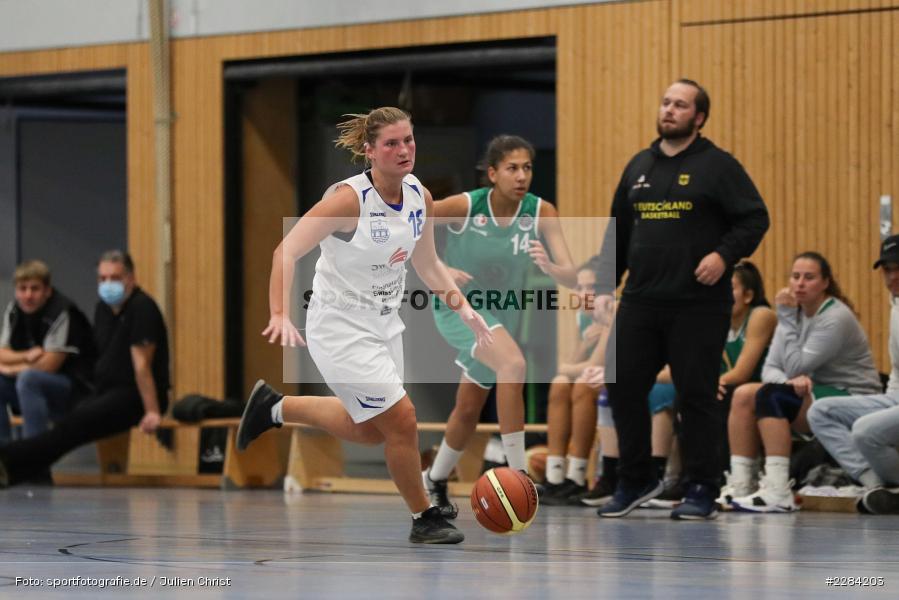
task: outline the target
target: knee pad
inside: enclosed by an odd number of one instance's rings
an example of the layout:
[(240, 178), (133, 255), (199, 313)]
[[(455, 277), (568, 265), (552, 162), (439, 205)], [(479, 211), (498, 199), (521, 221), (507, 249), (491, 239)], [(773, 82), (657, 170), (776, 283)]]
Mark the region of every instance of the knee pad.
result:
[(797, 417), (802, 405), (803, 399), (796, 394), (791, 386), (787, 384), (765, 384), (758, 390), (755, 400), (756, 417), (759, 419), (769, 417), (785, 419), (791, 423)]

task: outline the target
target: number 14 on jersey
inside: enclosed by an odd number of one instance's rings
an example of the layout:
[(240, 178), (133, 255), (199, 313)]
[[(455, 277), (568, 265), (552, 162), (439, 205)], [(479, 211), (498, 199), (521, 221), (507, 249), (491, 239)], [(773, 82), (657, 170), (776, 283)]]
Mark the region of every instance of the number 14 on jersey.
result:
[(529, 233), (520, 234), (516, 233), (510, 238), (513, 248), (513, 255), (518, 255), (519, 252), (526, 253), (528, 252), (530, 237)]

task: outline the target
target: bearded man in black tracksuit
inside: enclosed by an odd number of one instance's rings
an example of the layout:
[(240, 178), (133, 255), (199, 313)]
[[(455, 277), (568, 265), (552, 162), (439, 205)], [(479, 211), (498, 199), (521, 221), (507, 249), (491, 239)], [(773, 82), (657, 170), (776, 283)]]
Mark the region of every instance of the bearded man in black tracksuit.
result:
[[(720, 361), (729, 326), (732, 301), (731, 274), (734, 263), (755, 251), (769, 225), (768, 213), (758, 191), (738, 161), (698, 133), (710, 115), (708, 94), (695, 82), (681, 79), (665, 90), (656, 125), (660, 136), (649, 148), (638, 153), (625, 168), (612, 204), (613, 225), (607, 229), (600, 254), (593, 258), (599, 282), (607, 282), (606, 289), (597, 289), (598, 294), (610, 294), (627, 271), (628, 277), (620, 300), (606, 363), (609, 397), (619, 441), (619, 483), (612, 500), (597, 511), (601, 517), (621, 517), (664, 490), (651, 464), (651, 424), (647, 397), (659, 370), (668, 363), (677, 393), (675, 409), (678, 416), (686, 498), (670, 515), (676, 519), (704, 519), (716, 517), (722, 428), (717, 396)], [(606, 295), (596, 303), (598, 312), (609, 306), (612, 296)]]

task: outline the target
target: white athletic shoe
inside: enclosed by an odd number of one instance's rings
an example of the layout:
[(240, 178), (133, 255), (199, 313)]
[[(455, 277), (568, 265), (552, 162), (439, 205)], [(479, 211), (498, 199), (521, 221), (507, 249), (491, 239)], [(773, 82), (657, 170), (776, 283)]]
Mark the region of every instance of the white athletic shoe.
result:
[(791, 487), (792, 479), (784, 486), (773, 485), (767, 477), (763, 477), (760, 482), (758, 491), (752, 494), (732, 498), (732, 505), (734, 510), (747, 512), (770, 513), (787, 513), (799, 510)]
[(758, 489), (758, 482), (752, 480), (744, 481), (740, 481), (734, 478), (730, 472), (725, 472), (726, 480), (721, 489), (720, 494), (716, 502), (721, 506), (722, 510), (733, 510), (732, 502), (734, 498), (740, 498), (754, 494)]

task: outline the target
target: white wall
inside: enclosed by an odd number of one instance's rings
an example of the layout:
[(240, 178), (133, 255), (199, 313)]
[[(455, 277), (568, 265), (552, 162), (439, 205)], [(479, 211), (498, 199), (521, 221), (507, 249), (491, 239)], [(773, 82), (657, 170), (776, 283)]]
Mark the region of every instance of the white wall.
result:
[[(291, 0), (172, 0), (172, 34), (176, 37), (188, 37), (317, 27), (485, 13), (605, 2), (613, 0)], [(0, 52), (89, 45), (146, 40), (149, 34), (146, 0), (0, 0)]]

